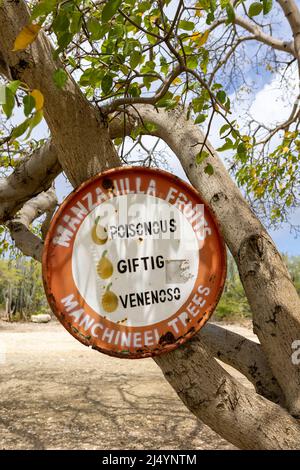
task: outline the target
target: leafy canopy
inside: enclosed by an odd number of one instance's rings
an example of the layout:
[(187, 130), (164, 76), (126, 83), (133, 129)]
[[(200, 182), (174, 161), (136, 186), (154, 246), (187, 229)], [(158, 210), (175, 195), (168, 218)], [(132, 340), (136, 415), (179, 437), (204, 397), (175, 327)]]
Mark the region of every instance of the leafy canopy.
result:
[[(262, 144), (253, 132), (242, 132), (238, 122), (232, 116), (232, 107), (229, 96), (234, 85), (234, 77), (229, 84), (225, 84), (226, 67), (234, 58), (241, 41), (242, 34), (234, 24), (237, 15), (246, 14), (248, 20), (257, 22), (260, 18), (270, 14), (273, 5), (271, 0), (261, 0), (250, 3), (239, 0), (233, 4), (230, 0), (189, 0), (183, 1), (161, 0), (157, 1), (139, 0), (72, 0), (68, 1), (43, 0), (32, 3), (31, 22), (20, 32), (15, 42), (14, 50), (29, 49), (42, 30), (47, 31), (54, 45), (53, 55), (57, 62), (57, 69), (51, 78), (63, 95), (69, 75), (73, 77), (89, 100), (110, 115), (116, 112), (124, 112), (124, 105), (138, 103), (146, 98), (155, 106), (171, 110), (179, 105), (185, 106), (189, 118), (209, 132), (213, 121), (217, 117), (222, 118), (219, 133), (223, 143), (218, 150), (229, 153), (238, 182), (257, 200), (272, 199), (271, 212), (273, 219), (283, 217), (277, 202), (284, 201), (285, 207), (293, 207), (298, 197), (294, 190), (299, 169), (300, 138), (296, 129), (286, 129), (279, 144), (260, 159)], [(17, 153), (20, 148), (20, 139), (29, 139), (32, 130), (43, 118), (44, 97), (41, 90), (29, 90), (26, 84), (15, 81), (6, 84), (6, 103), (1, 107), (9, 120), (20, 97), (24, 112), (25, 120), (2, 139), (2, 143), (12, 147), (17, 146), (13, 151)], [(209, 176), (214, 173), (213, 165), (206, 163), (210, 150), (206, 139), (200, 144), (196, 161)], [(140, 129), (131, 136), (135, 139), (146, 129)]]

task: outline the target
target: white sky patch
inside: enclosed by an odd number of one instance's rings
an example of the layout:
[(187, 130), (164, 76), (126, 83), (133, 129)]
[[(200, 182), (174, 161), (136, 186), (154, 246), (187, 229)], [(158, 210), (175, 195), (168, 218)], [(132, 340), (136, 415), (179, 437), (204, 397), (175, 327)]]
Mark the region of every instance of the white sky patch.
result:
[(288, 93), (283, 93), (283, 91), (280, 87), (280, 77), (276, 77), (271, 83), (265, 85), (263, 89), (257, 93), (255, 99), (250, 108), (250, 114), (256, 121), (261, 121), (266, 125), (271, 127), (280, 123), (288, 118), (291, 111), (292, 102), (297, 98), (297, 80), (290, 80)]
[[(273, 79), (268, 83), (266, 83), (262, 89), (256, 93), (249, 110), (249, 115), (245, 117), (245, 121), (251, 117), (258, 121), (263, 123), (268, 126), (273, 127), (288, 118), (293, 104), (298, 95), (299, 81), (296, 64), (294, 64), (286, 71), (284, 83), (280, 74), (275, 74)], [(240, 112), (236, 112), (239, 118), (243, 118)], [(245, 100), (245, 104), (247, 105), (247, 100)]]
[[(298, 94), (298, 78), (297, 67), (293, 64), (286, 73), (286, 80), (283, 85), (280, 74), (275, 74), (272, 80), (264, 85), (263, 88), (256, 93), (239, 92), (239, 98), (234, 94), (229, 96), (232, 104), (232, 113), (228, 118), (232, 121), (236, 119), (242, 133), (252, 118), (271, 128), (286, 120), (289, 116), (294, 102)], [(216, 115), (213, 121), (210, 136), (210, 140), (215, 147), (221, 146), (225, 141), (219, 137), (219, 130), (225, 122), (221, 116)], [(230, 157), (230, 152), (222, 152), (220, 157)]]

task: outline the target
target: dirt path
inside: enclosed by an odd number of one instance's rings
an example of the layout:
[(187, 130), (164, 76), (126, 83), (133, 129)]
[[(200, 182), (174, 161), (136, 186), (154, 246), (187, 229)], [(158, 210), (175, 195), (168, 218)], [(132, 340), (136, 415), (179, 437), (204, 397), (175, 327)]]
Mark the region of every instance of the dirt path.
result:
[[(45, 325), (29, 324), (8, 324), (0, 321), (0, 365), (1, 373), (0, 396), (1, 411), (0, 418), (0, 449), (229, 449), (234, 448), (208, 428), (200, 423), (190, 414), (164, 379), (157, 365), (150, 359), (134, 361), (111, 358), (85, 347), (75, 340), (56, 322)], [(242, 332), (251, 337), (250, 332), (242, 328)]]

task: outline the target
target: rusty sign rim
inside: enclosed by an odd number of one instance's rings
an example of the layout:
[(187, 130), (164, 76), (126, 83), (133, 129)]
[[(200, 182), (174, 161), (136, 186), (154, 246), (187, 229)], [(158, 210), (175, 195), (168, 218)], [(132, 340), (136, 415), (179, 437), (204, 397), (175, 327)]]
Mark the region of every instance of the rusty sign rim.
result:
[[(186, 182), (179, 177), (165, 170), (138, 166), (127, 166), (116, 167), (98, 173), (82, 183), (69, 194), (63, 201), (53, 217), (44, 242), (42, 257), (42, 275), (44, 288), (48, 302), (52, 310), (56, 317), (65, 329), (78, 341), (84, 345), (110, 356), (125, 359), (140, 359), (152, 357), (156, 357), (176, 349), (188, 341), (205, 326), (213, 314), (223, 293), (227, 274), (227, 253), (225, 243), (219, 223), (210, 207), (197, 190), (190, 184)], [(77, 332), (73, 330), (71, 323), (64, 322), (54, 296), (51, 292), (48, 283), (49, 275), (47, 261), (49, 248), (56, 223), (65, 208), (73, 198), (77, 194), (98, 179), (104, 178), (123, 171), (131, 173), (140, 172), (152, 173), (153, 175), (158, 174), (171, 181), (183, 186), (186, 191), (190, 192), (204, 204), (206, 210), (209, 214), (215, 226), (219, 243), (221, 258), (222, 257), (220, 282), (218, 288), (218, 293), (210, 307), (208, 312), (204, 313), (197, 327), (187, 332), (184, 336), (177, 338), (175, 342), (162, 346), (158, 350), (154, 349), (150, 351), (138, 352), (127, 355), (108, 349), (101, 348), (95, 344), (91, 344), (90, 341), (80, 336)]]

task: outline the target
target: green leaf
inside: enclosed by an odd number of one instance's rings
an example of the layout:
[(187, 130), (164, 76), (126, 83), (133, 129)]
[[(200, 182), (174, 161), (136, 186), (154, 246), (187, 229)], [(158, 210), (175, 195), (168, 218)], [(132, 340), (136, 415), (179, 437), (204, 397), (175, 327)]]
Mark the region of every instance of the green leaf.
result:
[(35, 106), (35, 100), (33, 96), (29, 94), (24, 96), (23, 101), (24, 109), (24, 113), (26, 117), (30, 115)]
[(216, 96), (219, 102), (223, 104), (225, 101), (227, 96), (224, 90), (219, 90), (221, 91), (218, 91)]
[(181, 20), (179, 23), (179, 28), (186, 31), (193, 31), (195, 26), (195, 24), (193, 22), (185, 20)]
[(242, 162), (246, 162), (247, 160), (247, 150), (246, 145), (242, 142), (238, 145), (237, 150), (237, 154), (239, 158)]
[(10, 118), (12, 114), (15, 103), (15, 99), (14, 97), (18, 88), (19, 87), (21, 82), (18, 80), (14, 80), (16, 81), (12, 81), (6, 86), (5, 91), (5, 102), (2, 106), (3, 110), (7, 117), (8, 118)]
[(21, 83), (20, 80), (16, 80), (11, 82), (6, 86), (13, 92), (11, 93), (15, 94)]
[(29, 122), (29, 131), (26, 137), (27, 138), (29, 138), (30, 134), (34, 127), (35, 127), (40, 123), (43, 118), (43, 111), (41, 110), (37, 111), (36, 112), (33, 116), (33, 117), (28, 120)]
[(120, 146), (122, 144), (123, 140), (122, 138), (118, 138), (114, 139), (114, 145), (116, 146)]
[(75, 69), (77, 68), (77, 64), (75, 59), (74, 58), (70, 56), (69, 58), (68, 56), (68, 62), (71, 67)]
[(230, 129), (230, 125), (228, 124), (224, 124), (221, 128), (219, 132), (219, 134), (220, 136), (226, 132), (226, 131)]
[(28, 128), (30, 124), (30, 119), (26, 119), (25, 121), (13, 129), (11, 136), (13, 140), (21, 136), (25, 133)]
[(157, 129), (157, 127), (156, 125), (149, 122), (144, 122), (143, 125), (138, 126), (131, 131), (130, 136), (133, 140), (136, 140), (137, 137), (141, 135), (145, 135), (154, 134)]
[(196, 69), (198, 66), (198, 60), (197, 56), (189, 56), (186, 61), (187, 65), (188, 68), (192, 69)]
[(142, 55), (140, 51), (136, 50), (134, 50), (131, 55), (130, 60), (130, 65), (132, 69), (135, 69), (139, 64), (142, 58)]
[(105, 27), (108, 25), (102, 25), (96, 18), (92, 18), (88, 21), (87, 28), (91, 35), (93, 40), (97, 40), (102, 39), (108, 30), (109, 28)]
[(104, 22), (108, 22), (114, 15), (116, 13), (122, 2), (122, 0), (107, 0), (107, 2), (104, 7), (102, 11), (102, 21)]
[(118, 38), (122, 39), (124, 34), (124, 30), (123, 25), (117, 24), (115, 24), (113, 28), (110, 28), (109, 33), (109, 37), (110, 39), (114, 38), (114, 39)]
[(258, 2), (255, 2), (251, 4), (249, 8), (248, 14), (251, 18), (252, 17), (259, 15), (262, 12), (263, 8), (263, 4)]
[(70, 27), (70, 32), (74, 34), (78, 33), (80, 31), (82, 23), (82, 14), (81, 12), (77, 10), (76, 12), (75, 10), (72, 16), (72, 19)]
[(60, 68), (53, 73), (53, 79), (55, 84), (57, 88), (62, 89), (65, 85), (68, 77), (67, 74), (64, 69)]
[(100, 22), (95, 18), (90, 18), (88, 22), (87, 23), (87, 28), (89, 32), (93, 35), (98, 35), (102, 28)]
[(233, 23), (235, 19), (235, 12), (233, 7), (230, 2), (226, 6), (226, 10), (228, 21), (228, 23)]
[(202, 72), (206, 74), (207, 72), (207, 68), (209, 61), (209, 52), (207, 50), (203, 49), (202, 50), (202, 59), (200, 65)]
[(154, 61), (147, 61), (143, 66), (141, 70), (142, 73), (145, 74), (150, 73), (148, 72), (153, 73), (155, 70), (156, 65)]
[(195, 124), (200, 124), (204, 122), (206, 120), (207, 116), (208, 115), (203, 114), (199, 114), (195, 120)]
[(0, 103), (1, 105), (5, 104), (6, 100), (6, 87), (0, 83)]
[(151, 45), (155, 45), (157, 41), (157, 39), (151, 35), (147, 34), (146, 36), (148, 41)]
[(157, 78), (146, 76), (144, 77), (143, 78), (143, 82), (144, 86), (148, 89), (146, 90), (150, 90), (151, 86), (152, 83), (157, 80)]
[(169, 65), (165, 57), (163, 56), (161, 56), (160, 59), (161, 72), (166, 75), (168, 73), (170, 65), (169, 67)]
[(88, 86), (99, 87), (102, 80), (105, 74), (103, 69), (96, 69), (92, 67), (87, 69), (86, 69), (82, 75), (81, 76), (79, 81), (80, 85), (84, 86)]
[(58, 41), (59, 49), (62, 50), (67, 47), (70, 42), (71, 42), (73, 38), (73, 34), (67, 32), (58, 38)]
[(53, 30), (58, 36), (59, 34), (60, 33), (64, 33), (68, 32), (70, 23), (69, 19), (62, 10), (61, 13), (57, 16), (55, 18), (52, 25)]
[(272, 10), (273, 2), (273, 0), (263, 0), (263, 14), (266, 15)]
[(42, 16), (47, 15), (53, 11), (56, 5), (57, 1), (58, 0), (40, 0), (32, 9), (31, 14), (31, 18), (32, 20), (38, 18), (38, 17), (44, 15)]
[(233, 148), (233, 143), (231, 139), (226, 137), (225, 142), (221, 147), (216, 150), (219, 151), (224, 151), (229, 150)]
[(104, 94), (107, 95), (110, 91), (112, 89), (113, 83), (113, 79), (111, 75), (110, 74), (106, 74), (103, 78), (101, 82), (101, 87)]
[(2, 106), (3, 110), (7, 117), (8, 118), (10, 118), (12, 114), (13, 109), (15, 104), (15, 99), (14, 94), (8, 86), (7, 86), (5, 90), (5, 102)]
[(201, 92), (201, 94), (200, 96), (193, 99), (192, 102), (192, 107), (195, 113), (199, 113), (203, 111), (204, 105), (207, 101), (209, 99), (209, 95), (208, 94), (205, 89), (205, 91)]
[(210, 176), (212, 176), (214, 173), (214, 169), (212, 165), (211, 164), (207, 164), (207, 165), (204, 170), (204, 172)]
[(145, 131), (149, 132), (151, 134), (155, 132), (158, 128), (156, 124), (148, 122), (144, 122), (143, 125), (143, 129), (144, 127)]
[(156, 104), (157, 107), (163, 107), (161, 108), (171, 109), (176, 107), (178, 103), (173, 99), (174, 95), (169, 91), (168, 91), (163, 98), (160, 99)]
[(199, 152), (196, 156), (196, 164), (198, 164), (198, 165), (204, 162), (205, 159), (209, 157), (209, 153), (206, 151), (203, 151)]
[(159, 107), (163, 107), (167, 109), (174, 109), (178, 104), (176, 100), (167, 99), (167, 101), (166, 99), (163, 105), (162, 104), (156, 105)]

